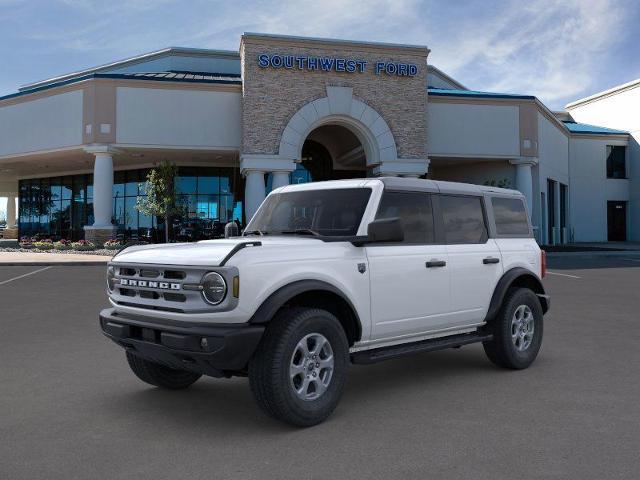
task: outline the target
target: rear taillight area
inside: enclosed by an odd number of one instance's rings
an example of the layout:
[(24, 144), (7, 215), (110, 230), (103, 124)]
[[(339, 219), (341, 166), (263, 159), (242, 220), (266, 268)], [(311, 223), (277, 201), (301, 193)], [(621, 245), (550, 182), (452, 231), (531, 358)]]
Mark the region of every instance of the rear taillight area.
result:
[(546, 255), (546, 251), (542, 250), (540, 251), (541, 257), (541, 278), (543, 278), (546, 276), (547, 264)]

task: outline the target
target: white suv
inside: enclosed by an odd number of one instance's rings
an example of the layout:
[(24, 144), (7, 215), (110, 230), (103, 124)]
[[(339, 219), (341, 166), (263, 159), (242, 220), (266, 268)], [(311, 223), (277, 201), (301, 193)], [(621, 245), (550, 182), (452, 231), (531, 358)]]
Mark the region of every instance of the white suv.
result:
[(343, 391), (349, 364), (371, 363), (405, 355), (481, 342), (490, 361), (504, 368), (522, 369), (533, 363), (542, 342), (543, 316), (550, 306), (541, 281), (545, 270), (544, 254), (534, 240), (523, 195), (516, 191), (464, 184), (401, 178), (377, 178), (291, 185), (277, 189), (267, 196), (241, 237), (192, 243), (130, 247), (116, 255), (108, 267), (107, 282), (111, 307), (99, 313), (103, 333), (126, 349), (127, 360), (134, 373), (148, 384), (171, 389), (186, 388), (204, 375), (216, 377), (248, 376), (256, 401), (268, 415), (296, 425), (309, 426), (325, 420), (335, 408)]

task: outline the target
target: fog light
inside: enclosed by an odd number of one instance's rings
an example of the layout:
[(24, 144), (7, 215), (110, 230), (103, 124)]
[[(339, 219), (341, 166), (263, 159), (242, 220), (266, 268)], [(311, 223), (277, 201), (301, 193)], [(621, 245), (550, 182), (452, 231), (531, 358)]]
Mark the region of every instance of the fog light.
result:
[(203, 337), (201, 340), (200, 345), (202, 349), (207, 349), (208, 345), (208, 341), (207, 339)]
[(107, 284), (108, 290), (109, 292), (113, 292), (114, 287), (115, 283), (115, 267), (113, 266), (109, 266), (107, 270)]

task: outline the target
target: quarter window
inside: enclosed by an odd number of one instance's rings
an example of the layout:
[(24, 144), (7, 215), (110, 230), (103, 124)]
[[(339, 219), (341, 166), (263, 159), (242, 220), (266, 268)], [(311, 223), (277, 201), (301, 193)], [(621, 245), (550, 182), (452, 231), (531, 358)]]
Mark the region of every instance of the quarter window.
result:
[(529, 228), (527, 215), (524, 203), (521, 198), (506, 198), (494, 197), (491, 199), (496, 227), (496, 231), (498, 235), (529, 235)]
[(409, 192), (399, 192), (385, 191), (381, 200), (376, 217), (378, 219), (383, 219), (399, 217), (403, 223), (404, 231), (404, 243), (412, 243), (416, 244), (433, 243), (435, 238), (434, 231), (434, 225), (431, 202), (431, 196), (425, 193)]
[(440, 204), (442, 213), (446, 242), (454, 244), (467, 243), (485, 243), (488, 237), (482, 206), (481, 197), (465, 196), (440, 195)]

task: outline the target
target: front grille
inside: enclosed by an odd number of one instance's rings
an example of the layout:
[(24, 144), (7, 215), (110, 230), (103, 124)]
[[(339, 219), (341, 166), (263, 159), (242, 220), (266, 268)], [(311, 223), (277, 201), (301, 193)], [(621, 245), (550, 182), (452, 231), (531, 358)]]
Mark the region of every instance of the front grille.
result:
[[(184, 312), (193, 312), (209, 310), (209, 306), (203, 299), (200, 292), (196, 290), (183, 290), (183, 284), (200, 284), (203, 275), (210, 269), (191, 267), (175, 267), (165, 268), (152, 266), (121, 265), (116, 267), (116, 280), (114, 288), (110, 295), (113, 300), (119, 304), (149, 309)], [(121, 280), (128, 283), (120, 284)]]

